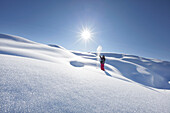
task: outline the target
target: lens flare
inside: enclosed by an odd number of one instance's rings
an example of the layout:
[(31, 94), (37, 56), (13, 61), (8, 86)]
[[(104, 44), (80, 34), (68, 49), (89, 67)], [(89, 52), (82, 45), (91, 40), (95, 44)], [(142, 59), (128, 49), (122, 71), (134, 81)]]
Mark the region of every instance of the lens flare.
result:
[(85, 48), (86, 48), (88, 43), (92, 41), (92, 42), (97, 43), (94, 41), (94, 37), (96, 33), (94, 32), (94, 28), (90, 26), (86, 26), (82, 25), (79, 29), (78, 27), (78, 32), (76, 32), (77, 34), (77, 38), (78, 38), (74, 44), (81, 43), (83, 42), (85, 44)]
[(92, 36), (92, 34), (90, 30), (88, 29), (84, 29), (81, 33), (81, 38), (85, 39), (86, 40), (90, 39)]

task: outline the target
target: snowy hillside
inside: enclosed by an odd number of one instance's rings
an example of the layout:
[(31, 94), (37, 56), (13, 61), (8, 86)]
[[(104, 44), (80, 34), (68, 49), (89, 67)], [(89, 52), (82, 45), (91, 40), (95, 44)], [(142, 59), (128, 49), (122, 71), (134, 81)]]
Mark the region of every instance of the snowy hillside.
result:
[(100, 64), (96, 60), (96, 53), (87, 53), (67, 50), (60, 46), (54, 45), (46, 45), (34, 42), (21, 37), (9, 35), (0, 34), (0, 113), (9, 112), (40, 112), (38, 113), (47, 112), (78, 112), (87, 112), (92, 113), (97, 112), (106, 113), (114, 113), (118, 112), (129, 113), (170, 113), (170, 62), (153, 59), (144, 58), (136, 56), (130, 55), (110, 53), (103, 53), (106, 57), (105, 73), (98, 68), (96, 68), (97, 63)]

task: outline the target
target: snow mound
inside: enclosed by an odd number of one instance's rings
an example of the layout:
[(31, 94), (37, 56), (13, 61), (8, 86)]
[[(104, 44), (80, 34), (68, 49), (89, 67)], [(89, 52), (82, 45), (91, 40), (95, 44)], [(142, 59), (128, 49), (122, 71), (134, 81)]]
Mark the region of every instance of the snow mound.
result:
[(0, 34), (0, 40), (4, 40), (2, 39), (10, 41), (8, 40), (10, 40), (18, 42), (28, 43), (32, 43), (30, 44), (35, 43), (27, 39), (17, 36), (6, 34)]
[(3, 54), (17, 56), (28, 58), (36, 59), (41, 60), (55, 62), (60, 62), (56, 59), (57, 57), (64, 58), (70, 58), (74, 56), (73, 54), (66, 50), (63, 50), (59, 48), (56, 48), (50, 47), (47, 45), (36, 43), (32, 41), (30, 41), (21, 37), (10, 35), (6, 35), (0, 34), (0, 54)]
[(51, 47), (59, 48), (62, 49), (66, 49), (61, 46), (53, 44), (47, 44)]
[(89, 113), (93, 112), (95, 113), (99, 112), (106, 113), (115, 113), (119, 112), (124, 113), (133, 113), (137, 112), (142, 113), (146, 112), (153, 113), (169, 113), (170, 109), (170, 83), (170, 62), (144, 58), (132, 55), (128, 55), (112, 53), (101, 53), (106, 56), (105, 73), (98, 67), (99, 63), (96, 59), (96, 53), (89, 53), (73, 51), (69, 51), (57, 45), (52, 47), (50, 46), (30, 41), (21, 37), (0, 34), (0, 113), (9, 112), (9, 113), (22, 112), (33, 112), (40, 113), (45, 112), (54, 113), (77, 112), (75, 113), (84, 112)]

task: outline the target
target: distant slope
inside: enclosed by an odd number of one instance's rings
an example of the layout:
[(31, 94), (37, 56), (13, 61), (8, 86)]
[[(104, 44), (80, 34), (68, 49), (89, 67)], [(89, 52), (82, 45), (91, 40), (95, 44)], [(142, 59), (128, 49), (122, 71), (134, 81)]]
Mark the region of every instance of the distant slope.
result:
[[(157, 60), (158, 59), (152, 59), (144, 58), (132, 55), (128, 55), (112, 53), (101, 53), (101, 55), (105, 55), (106, 57), (106, 64), (108, 64), (118, 69), (122, 76), (123, 76), (134, 81), (142, 84), (148, 86), (156, 88), (165, 89), (170, 89), (170, 83), (169, 85), (170, 77), (170, 62)], [(87, 59), (96, 60), (96, 53), (85, 53), (73, 51), (74, 54), (82, 57)], [(108, 68), (106, 65), (106, 69)]]
[(20, 37), (2, 34), (0, 36), (0, 113), (9, 112), (9, 113), (22, 112), (33, 112), (40, 113), (44, 112), (55, 113), (61, 113), (74, 112), (78, 113), (82, 112), (91, 113), (99, 112), (106, 113), (137, 113), (169, 113), (170, 109), (170, 89), (168, 81), (170, 81), (169, 76), (170, 64), (169, 62), (153, 59), (149, 59), (131, 55), (127, 55), (111, 53), (101, 53), (107, 56), (106, 57), (105, 72), (101, 71), (99, 67), (95, 67), (100, 63), (96, 61), (96, 53), (89, 53), (69, 51), (60, 47), (51, 47), (47, 45), (36, 43)]

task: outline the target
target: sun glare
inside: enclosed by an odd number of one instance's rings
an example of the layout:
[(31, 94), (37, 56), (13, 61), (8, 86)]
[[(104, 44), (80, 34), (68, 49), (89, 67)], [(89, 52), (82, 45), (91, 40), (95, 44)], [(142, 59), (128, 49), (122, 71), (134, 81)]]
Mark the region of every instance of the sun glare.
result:
[(85, 47), (87, 43), (91, 41), (95, 42), (93, 38), (94, 38), (95, 32), (94, 34), (94, 29), (91, 27), (81, 26), (83, 27), (79, 28), (79, 32), (77, 32), (77, 34), (78, 40), (74, 43), (79, 43), (77, 42), (82, 41), (85, 43)]
[(92, 34), (90, 30), (88, 29), (83, 29), (81, 32), (81, 38), (85, 39), (86, 40), (90, 39), (92, 36)]

